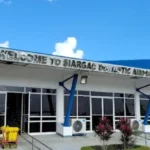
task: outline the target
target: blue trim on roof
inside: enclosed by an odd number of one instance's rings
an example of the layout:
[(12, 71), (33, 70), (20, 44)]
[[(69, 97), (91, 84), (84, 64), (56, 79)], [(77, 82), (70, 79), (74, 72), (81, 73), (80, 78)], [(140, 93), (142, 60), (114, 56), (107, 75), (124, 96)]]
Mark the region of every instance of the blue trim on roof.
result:
[(114, 61), (99, 61), (103, 63), (108, 63), (116, 65), (120, 65), (124, 66), (133, 67), (137, 68), (150, 69), (150, 59), (143, 59), (139, 60), (120, 60), (116, 61), (118, 60)]
[(75, 58), (62, 56), (49, 54), (47, 53), (35, 52), (33, 51), (23, 50), (11, 48), (0, 47), (0, 48), (5, 49), (17, 51), (26, 52), (38, 54), (52, 56), (56, 56), (62, 58), (71, 58), (76, 60), (89, 61), (95, 62), (98, 63), (103, 63), (117, 65), (125, 66), (130, 67), (139, 68), (146, 69), (150, 69), (150, 59), (146, 59), (134, 60), (120, 60), (104, 61), (99, 61), (84, 59)]

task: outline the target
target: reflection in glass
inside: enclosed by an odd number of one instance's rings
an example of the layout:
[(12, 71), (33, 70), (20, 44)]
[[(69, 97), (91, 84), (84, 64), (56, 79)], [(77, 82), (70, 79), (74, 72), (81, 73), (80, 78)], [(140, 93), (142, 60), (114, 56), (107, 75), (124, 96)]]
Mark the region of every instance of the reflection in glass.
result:
[(134, 94), (125, 94), (125, 97), (128, 98), (134, 98)]
[(124, 94), (122, 93), (115, 93), (114, 96), (117, 97), (124, 97)]
[(45, 95), (46, 94), (42, 95), (42, 115), (45, 116), (55, 116), (56, 114), (56, 95), (51, 95), (49, 94)]
[(56, 89), (49, 89), (43, 88), (42, 91), (44, 93), (49, 93), (56, 94)]
[[(71, 116), (76, 116), (77, 114), (77, 102), (76, 97), (75, 95), (74, 99), (71, 112)], [(68, 106), (69, 98), (69, 96), (64, 96), (64, 115), (66, 115), (66, 111)]]
[(141, 116), (145, 116), (148, 105), (148, 100), (140, 100), (140, 106)]
[(56, 122), (43, 122), (42, 125), (42, 132), (56, 132)]
[[(70, 94), (70, 92), (68, 90), (64, 89), (64, 94)], [(77, 92), (75, 89), (75, 94), (76, 96)]]
[(0, 94), (0, 114), (2, 115), (3, 114), (4, 116), (5, 112), (5, 96), (7, 95), (3, 94)]
[(33, 133), (40, 132), (40, 122), (35, 122), (37, 123), (30, 123), (30, 133)]
[(41, 88), (39, 88), (27, 87), (26, 89), (26, 93), (27, 92), (40, 93), (41, 92)]
[(134, 116), (135, 114), (134, 103), (134, 99), (126, 99), (125, 103), (126, 107), (126, 116)]
[(90, 116), (90, 104), (89, 97), (79, 96), (78, 99), (78, 115), (81, 116)]
[(40, 110), (41, 106), (41, 95), (39, 94), (31, 94), (30, 97), (30, 115), (33, 116), (40, 116), (41, 112), (41, 108)]
[(118, 116), (124, 116), (124, 99), (119, 98), (115, 98), (115, 115)]
[(109, 99), (105, 98), (104, 100), (103, 98), (104, 106), (104, 115), (113, 115), (113, 108), (112, 99)]
[[(140, 94), (140, 98), (148, 99), (148, 97), (144, 96), (146, 95)], [(148, 96), (150, 96), (149, 94)]]
[(92, 98), (92, 114), (100, 114), (101, 116), (102, 112), (102, 102), (101, 98)]

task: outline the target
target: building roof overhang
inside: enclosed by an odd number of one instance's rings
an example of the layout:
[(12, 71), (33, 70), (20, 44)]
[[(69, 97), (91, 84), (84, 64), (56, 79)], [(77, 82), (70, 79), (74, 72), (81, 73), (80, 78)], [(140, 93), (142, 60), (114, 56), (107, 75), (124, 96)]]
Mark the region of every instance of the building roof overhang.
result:
[(93, 61), (78, 59), (65, 57), (59, 56), (50, 55), (32, 52), (27, 51), (10, 49), (6, 48), (0, 48), (0, 63), (2, 63), (10, 65), (32, 66), (34, 66), (42, 68), (49, 68), (65, 70), (71, 70), (75, 72), (80, 72), (96, 74), (106, 74), (118, 76), (118, 75), (125, 76), (132, 78), (150, 78), (150, 69), (146, 69), (133, 67), (120, 65), (116, 65), (108, 63), (104, 63)]

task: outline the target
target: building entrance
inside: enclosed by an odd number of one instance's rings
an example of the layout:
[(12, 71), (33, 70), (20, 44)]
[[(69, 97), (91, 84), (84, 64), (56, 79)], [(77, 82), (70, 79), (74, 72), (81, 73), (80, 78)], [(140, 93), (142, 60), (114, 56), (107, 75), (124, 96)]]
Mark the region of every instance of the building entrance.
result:
[(21, 129), (21, 112), (22, 98), (22, 94), (20, 93), (7, 93), (7, 108), (6, 123), (7, 125), (13, 127), (19, 127), (17, 128)]

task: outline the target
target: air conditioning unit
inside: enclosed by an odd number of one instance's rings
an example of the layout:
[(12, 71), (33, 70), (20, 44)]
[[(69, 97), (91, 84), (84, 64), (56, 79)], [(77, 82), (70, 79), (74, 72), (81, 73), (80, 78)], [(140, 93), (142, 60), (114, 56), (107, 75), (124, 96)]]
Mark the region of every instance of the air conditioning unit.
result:
[(130, 122), (131, 127), (133, 130), (137, 130), (142, 131), (142, 128), (143, 120), (131, 119)]
[(74, 135), (84, 135), (86, 132), (86, 119), (71, 119), (72, 133)]

